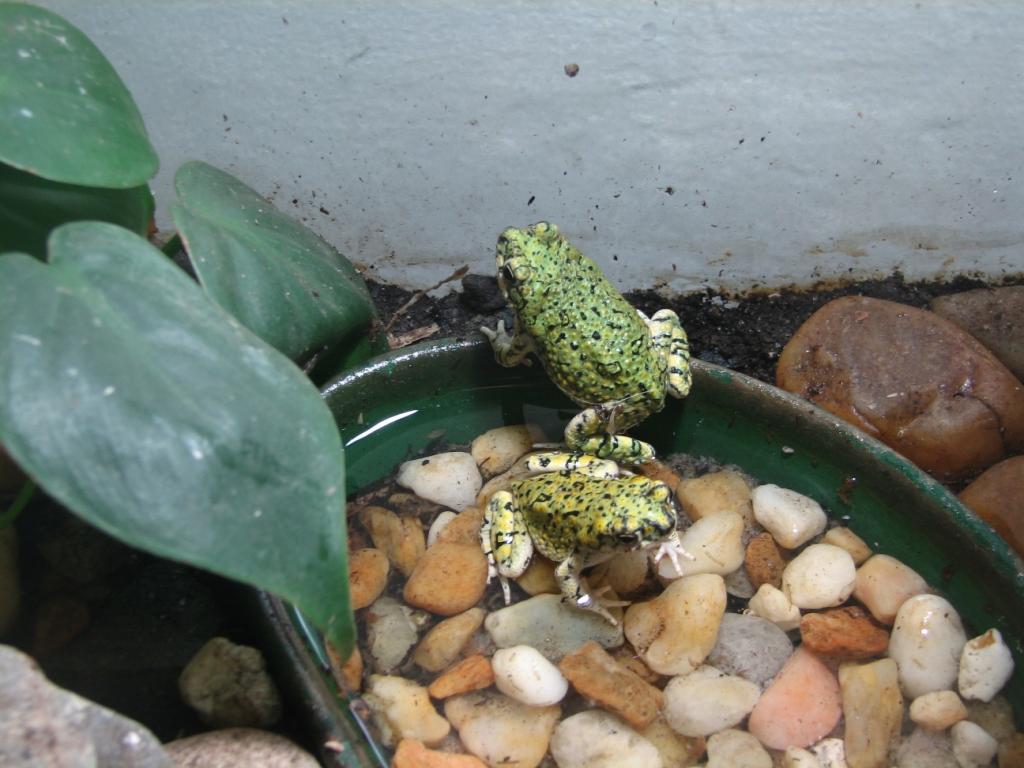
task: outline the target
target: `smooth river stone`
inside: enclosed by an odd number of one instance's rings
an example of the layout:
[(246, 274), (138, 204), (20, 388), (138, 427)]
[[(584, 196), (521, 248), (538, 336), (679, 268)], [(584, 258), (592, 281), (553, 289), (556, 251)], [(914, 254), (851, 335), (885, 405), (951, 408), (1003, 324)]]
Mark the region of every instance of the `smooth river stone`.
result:
[(1024, 286), (1005, 286), (994, 288), (985, 288), (938, 297), (932, 300), (930, 306), (932, 311), (952, 322), (987, 346), (1018, 378), (1024, 379), (1024, 335), (1020, 332), (1024, 327)]
[(962, 502), (998, 532), (1020, 555), (1024, 557), (1024, 493), (1019, 492), (1024, 486), (1024, 456), (1015, 456), (999, 463), (984, 472), (961, 492), (959, 497)]
[(547, 751), (551, 736), (560, 716), (560, 706), (533, 707), (523, 704), (495, 691), (479, 691), (447, 699), (444, 706), (444, 715), (458, 732), (459, 737), (466, 749), (491, 766), (500, 765), (504, 768), (533, 768), (541, 762)]
[(903, 715), (903, 699), (899, 686), (897, 664), (890, 659), (882, 659), (866, 664), (843, 664), (838, 673), (845, 724), (844, 736), (846, 760), (850, 768), (887, 768), (889, 748), (899, 736)]
[(816, 655), (802, 647), (798, 647), (760, 698), (750, 715), (748, 729), (769, 749), (784, 750), (790, 746), (808, 747), (830, 733), (838, 722), (842, 713), (840, 687), (835, 675)]
[(889, 301), (853, 296), (832, 300), (810, 317), (789, 341), (780, 356), (776, 378), (779, 386), (806, 398), (888, 444), (926, 470), (945, 480), (965, 477), (988, 467), (1024, 446), (1024, 386), (987, 348), (955, 325), (933, 313)]
[(504, 648), (520, 645), (529, 645), (536, 649), (548, 659), (557, 663), (563, 656), (591, 640), (606, 648), (614, 648), (622, 645), (624, 641), (622, 624), (614, 625), (596, 613), (571, 607), (563, 603), (559, 595), (541, 594), (494, 612), (487, 616), (484, 625), (497, 647)]
[(685, 675), (695, 670), (705, 659), (715, 645), (719, 626), (725, 613), (727, 596), (724, 580), (718, 574), (698, 574), (673, 581), (662, 593), (652, 600), (633, 604), (627, 610), (624, 620), (626, 636), (649, 668), (661, 674), (672, 675)]
[(793, 651), (793, 645), (786, 633), (773, 623), (761, 617), (750, 614), (726, 613), (722, 618), (715, 646), (707, 658), (707, 663), (726, 674), (738, 676), (762, 686), (776, 675)]
[(897, 663), (902, 691), (911, 699), (932, 691), (952, 689), (956, 685), (961, 655), (967, 639), (959, 615), (951, 604), (941, 596), (925, 594), (913, 597), (904, 602), (897, 614), (890, 637), (889, 657)]

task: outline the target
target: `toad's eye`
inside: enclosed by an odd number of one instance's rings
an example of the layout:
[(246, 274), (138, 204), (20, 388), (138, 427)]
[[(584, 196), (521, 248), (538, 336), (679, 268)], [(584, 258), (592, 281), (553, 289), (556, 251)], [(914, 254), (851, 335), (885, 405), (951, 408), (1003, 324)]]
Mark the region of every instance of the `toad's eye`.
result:
[(505, 263), (501, 268), (501, 275), (507, 282), (518, 283), (524, 283), (529, 279), (531, 272), (529, 265), (514, 260)]

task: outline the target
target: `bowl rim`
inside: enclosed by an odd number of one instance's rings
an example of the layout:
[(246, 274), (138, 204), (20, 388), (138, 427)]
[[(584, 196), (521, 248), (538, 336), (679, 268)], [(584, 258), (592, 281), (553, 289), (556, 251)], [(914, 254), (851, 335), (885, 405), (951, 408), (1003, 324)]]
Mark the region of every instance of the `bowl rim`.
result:
[[(763, 402), (768, 407), (789, 409), (812, 428), (827, 430), (839, 439), (895, 471), (895, 480), (914, 486), (937, 504), (949, 524), (969, 534), (974, 549), (985, 555), (1001, 577), (1014, 582), (1017, 591), (1024, 596), (1024, 560), (989, 526), (966, 507), (948, 488), (898, 452), (839, 417), (796, 395), (736, 371), (694, 358), (691, 362), (696, 387), (704, 380), (738, 387), (743, 396)], [(292, 606), (276, 596), (260, 593), (262, 616), (294, 669), (294, 683), (324, 738), (341, 743), (345, 748), (340, 752), (329, 749), (322, 750), (321, 758), (327, 765), (353, 767), (366, 762), (350, 762), (357, 751), (350, 748), (352, 740), (369, 741), (363, 724), (353, 711), (353, 703), (346, 709), (324, 682), (331, 675), (327, 661), (309, 641), (307, 634), (313, 630)], [(335, 393), (366, 384), (382, 373), (392, 373), (420, 360), (454, 355), (479, 365), (495, 365), (492, 350), (486, 339), (482, 335), (472, 338), (449, 338), (427, 341), (379, 355), (354, 368), (344, 371), (329, 379), (320, 389), (322, 397), (329, 402)], [(386, 767), (386, 759), (375, 747), (362, 757)], [(1019, 720), (1024, 713), (1016, 713)]]

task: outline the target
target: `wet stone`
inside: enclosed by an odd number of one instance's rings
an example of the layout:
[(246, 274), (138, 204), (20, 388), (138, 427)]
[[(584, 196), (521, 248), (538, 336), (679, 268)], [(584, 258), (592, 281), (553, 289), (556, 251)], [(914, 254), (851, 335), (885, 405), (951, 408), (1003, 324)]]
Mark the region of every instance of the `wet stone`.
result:
[(174, 760), (175, 768), (248, 768), (253, 765), (262, 768), (316, 768), (319, 764), (313, 756), (287, 738), (271, 732), (247, 728), (234, 728), (207, 732), (168, 743), (165, 748)]
[(793, 645), (786, 633), (773, 623), (760, 617), (748, 614), (727, 613), (723, 617), (719, 629), (716, 643), (706, 662), (724, 673), (739, 676), (762, 687), (776, 675), (793, 651)]
[(59, 766), (63, 768), (94, 768), (98, 765), (140, 768), (170, 768), (173, 764), (154, 735), (138, 723), (51, 684), (28, 656), (8, 646), (0, 646), (0, 762), (6, 768), (36, 768), (40, 766)]
[(480, 691), (450, 698), (444, 704), (444, 714), (458, 732), (467, 750), (492, 766), (500, 765), (504, 768), (533, 768), (541, 763), (548, 748), (552, 733), (560, 717), (560, 706), (534, 707), (523, 704), (495, 691)]
[(1015, 456), (999, 463), (984, 472), (961, 492), (960, 500), (999, 533), (1020, 555), (1024, 557), (1024, 495), (1019, 491), (1024, 485), (1024, 456)]
[(890, 747), (898, 739), (904, 712), (904, 701), (900, 691), (896, 663), (890, 659), (882, 659), (865, 664), (848, 663), (841, 666), (838, 675), (843, 708), (845, 749), (849, 763), (856, 766), (885, 766)]
[(621, 623), (616, 627), (594, 612), (577, 609), (564, 604), (560, 596), (544, 594), (527, 599), (491, 613), (485, 621), (485, 627), (499, 648), (526, 645), (534, 647), (550, 660), (556, 662), (569, 652), (591, 640), (606, 648), (619, 647), (624, 641)]
[(223, 637), (218, 637), (210, 640), (184, 668), (178, 682), (181, 696), (199, 715), (204, 722), (214, 727), (266, 726), (274, 724), (280, 717), (282, 707), (277, 687), (267, 671), (264, 658), (258, 649), (236, 644)]
[(783, 573), (785, 566), (785, 562), (779, 549), (772, 535), (766, 531), (751, 539), (746, 548), (744, 560), (745, 569), (755, 590), (763, 584), (769, 584), (777, 588), (781, 587)]
[(635, 728), (644, 729), (654, 721), (662, 707), (664, 699), (662, 692), (644, 680), (634, 672), (624, 667), (596, 643), (591, 641), (564, 657), (559, 664), (559, 669), (579, 693), (595, 701), (603, 708), (619, 716)]
[(825, 305), (807, 320), (783, 349), (777, 369), (777, 385), (802, 396), (873, 435), (941, 479), (963, 478), (990, 466), (1024, 445), (1024, 400), (1021, 383), (987, 348), (955, 325), (933, 313), (892, 302), (864, 297), (843, 297)]
[(1002, 363), (1020, 379), (1024, 379), (1024, 286), (1005, 286), (993, 288), (985, 288), (937, 297), (932, 300), (930, 307), (932, 311), (955, 324), (987, 346)]
[(864, 609), (858, 606), (847, 606), (828, 610), (805, 614), (801, 620), (800, 628), (802, 644), (810, 650), (836, 660), (850, 660), (865, 659), (883, 655), (888, 647), (889, 633), (873, 621)]

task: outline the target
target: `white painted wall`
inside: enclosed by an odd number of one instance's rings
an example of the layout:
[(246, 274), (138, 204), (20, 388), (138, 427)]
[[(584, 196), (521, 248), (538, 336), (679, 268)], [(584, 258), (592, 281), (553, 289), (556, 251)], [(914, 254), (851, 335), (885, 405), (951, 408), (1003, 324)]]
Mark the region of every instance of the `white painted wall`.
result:
[[(980, 270), (992, 276), (1024, 270), (1024, 4), (1000, 0), (943, 2), (820, 0), (619, 1), (263, 0), (40, 0), (84, 29), (109, 56), (136, 96), (163, 164), (155, 183), (160, 224), (166, 226), (174, 170), (184, 159), (200, 158), (232, 172), (307, 223), (378, 278), (413, 287), (429, 286), (462, 264), (489, 273), (495, 237), (504, 226), (554, 220), (624, 288), (777, 285), (848, 274), (860, 276), (900, 269), (913, 278)], [(571, 62), (580, 66), (574, 79), (562, 71)]]

